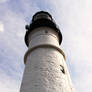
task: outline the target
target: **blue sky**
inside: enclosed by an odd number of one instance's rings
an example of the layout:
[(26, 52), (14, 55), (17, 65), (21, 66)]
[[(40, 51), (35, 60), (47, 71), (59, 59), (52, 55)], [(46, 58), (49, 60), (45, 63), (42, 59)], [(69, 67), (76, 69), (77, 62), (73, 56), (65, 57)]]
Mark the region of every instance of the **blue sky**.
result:
[(33, 14), (39, 10), (43, 10), (47, 11), (52, 14), (53, 17), (61, 30), (61, 31), (63, 35), (63, 41), (61, 45), (61, 49), (65, 52), (66, 57), (66, 61), (74, 86), (76, 90), (76, 92), (92, 92), (92, 44), (92, 0), (0, 0), (0, 90), (3, 92), (19, 92), (20, 87), (23, 73), (24, 69), (24, 65), (23, 61), (24, 55), (27, 50), (27, 48), (24, 42), (24, 36), (26, 31), (25, 29), (25, 25), (30, 23)]

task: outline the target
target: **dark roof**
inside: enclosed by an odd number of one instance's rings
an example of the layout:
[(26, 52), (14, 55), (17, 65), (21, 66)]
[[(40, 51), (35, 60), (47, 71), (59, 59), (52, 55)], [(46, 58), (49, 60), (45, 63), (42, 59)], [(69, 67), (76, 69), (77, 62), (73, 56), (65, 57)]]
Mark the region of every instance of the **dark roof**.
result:
[[(45, 12), (45, 11), (40, 11), (40, 12), (38, 12), (34, 15), (32, 19), (32, 23), (29, 25), (26, 26), (27, 31), (25, 36), (25, 42), (27, 46), (30, 44), (28, 43), (28, 37), (31, 31), (33, 31), (33, 29), (38, 28), (38, 27), (49, 27), (55, 29), (56, 32), (58, 32), (58, 36), (59, 36), (59, 44), (61, 44), (62, 41), (62, 35), (58, 27), (57, 27), (56, 23), (53, 21), (52, 16), (48, 12)], [(42, 15), (42, 14), (44, 14)], [(38, 16), (38, 17), (37, 16)], [(36, 17), (37, 17), (37, 18)], [(35, 19), (36, 18), (36, 19)]]

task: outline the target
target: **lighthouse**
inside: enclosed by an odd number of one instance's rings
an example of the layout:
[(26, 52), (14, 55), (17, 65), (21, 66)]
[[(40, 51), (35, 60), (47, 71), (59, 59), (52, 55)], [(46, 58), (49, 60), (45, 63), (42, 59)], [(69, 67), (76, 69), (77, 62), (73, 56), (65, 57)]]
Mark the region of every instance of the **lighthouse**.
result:
[(51, 15), (47, 12), (43, 11), (40, 11), (35, 14), (34, 15), (30, 24), (31, 25), (27, 25), (26, 28), (27, 30), (25, 36), (25, 41), (26, 45), (28, 48), (27, 52), (25, 54), (24, 59), (25, 67), (22, 81), (21, 85), (20, 92), (75, 92), (74, 89), (69, 73), (66, 64), (66, 59), (65, 55), (60, 46), (62, 42), (62, 35), (60, 30), (57, 26)]

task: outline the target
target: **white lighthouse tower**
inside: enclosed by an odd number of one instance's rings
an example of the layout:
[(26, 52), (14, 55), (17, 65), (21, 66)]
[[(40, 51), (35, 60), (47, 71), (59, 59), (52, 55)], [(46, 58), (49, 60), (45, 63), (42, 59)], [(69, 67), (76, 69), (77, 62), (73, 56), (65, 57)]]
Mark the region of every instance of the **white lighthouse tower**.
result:
[(41, 11), (39, 12), (38, 12), (33, 16), (31, 24), (28, 26), (26, 26), (27, 31), (25, 37), (25, 42), (28, 47), (28, 51), (26, 53), (24, 58), (25, 68), (22, 82), (20, 90), (20, 92), (74, 92), (74, 90), (71, 79), (70, 78), (67, 67), (65, 61), (65, 55), (63, 51), (61, 50), (60, 45), (62, 41), (62, 35), (59, 29), (53, 20), (51, 15), (47, 12)]

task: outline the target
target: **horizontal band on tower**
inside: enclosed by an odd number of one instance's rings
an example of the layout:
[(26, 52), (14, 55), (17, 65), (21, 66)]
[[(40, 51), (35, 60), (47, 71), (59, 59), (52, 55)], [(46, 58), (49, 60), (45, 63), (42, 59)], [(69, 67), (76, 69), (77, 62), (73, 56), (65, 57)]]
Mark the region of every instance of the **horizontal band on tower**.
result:
[(30, 53), (34, 50), (38, 48), (42, 48), (46, 47), (47, 49), (47, 47), (56, 49), (57, 50), (62, 54), (65, 60), (66, 60), (64, 52), (58, 47), (54, 45), (48, 44), (40, 44), (42, 45), (38, 45), (31, 48), (29, 48), (24, 57), (24, 64), (26, 64), (27, 57), (29, 54)]

